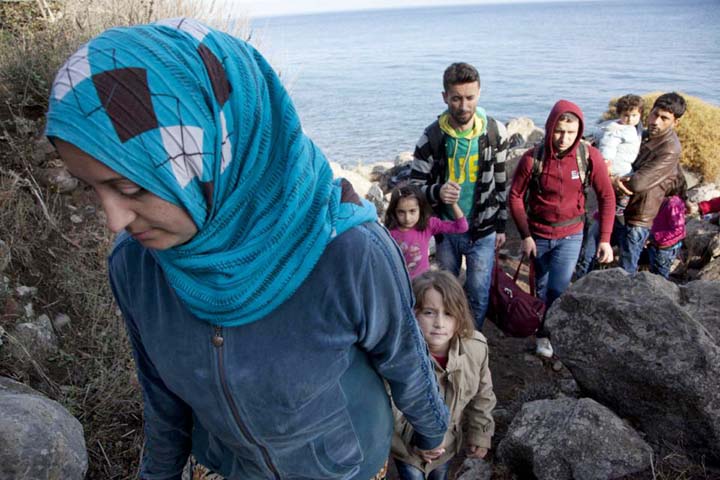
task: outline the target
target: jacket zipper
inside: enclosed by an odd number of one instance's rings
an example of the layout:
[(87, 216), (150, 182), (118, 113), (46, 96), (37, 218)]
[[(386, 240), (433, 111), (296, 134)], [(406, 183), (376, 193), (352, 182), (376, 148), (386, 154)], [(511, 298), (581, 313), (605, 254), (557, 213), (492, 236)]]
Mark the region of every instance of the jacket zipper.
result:
[(261, 451), (262, 455), (267, 467), (272, 473), (276, 480), (280, 480), (281, 478), (277, 469), (272, 462), (269, 454), (267, 448), (260, 444), (252, 435), (242, 420), (236, 405), (233, 400), (225, 377), (222, 350), (224, 339), (222, 335), (222, 328), (219, 326), (215, 326), (215, 333), (212, 339), (212, 344), (217, 350), (218, 367), (221, 384), (226, 400), (229, 405), (235, 421), (244, 436)]

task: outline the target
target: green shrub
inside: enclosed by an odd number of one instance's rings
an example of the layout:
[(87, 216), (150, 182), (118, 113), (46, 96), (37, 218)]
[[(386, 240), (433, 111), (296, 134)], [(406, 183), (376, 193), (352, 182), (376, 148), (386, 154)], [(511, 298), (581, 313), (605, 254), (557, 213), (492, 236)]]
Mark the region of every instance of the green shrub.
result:
[[(687, 110), (680, 120), (677, 130), (678, 136), (682, 145), (682, 153), (681, 162), (683, 166), (692, 171), (701, 174), (705, 181), (720, 182), (720, 120), (720, 107), (706, 102), (699, 98), (688, 95), (682, 94), (687, 103)], [(647, 116), (654, 102), (663, 92), (652, 92), (642, 96), (644, 101), (643, 123), (647, 125)], [(616, 118), (615, 106), (617, 98), (610, 100), (608, 110), (603, 114), (604, 119)]]

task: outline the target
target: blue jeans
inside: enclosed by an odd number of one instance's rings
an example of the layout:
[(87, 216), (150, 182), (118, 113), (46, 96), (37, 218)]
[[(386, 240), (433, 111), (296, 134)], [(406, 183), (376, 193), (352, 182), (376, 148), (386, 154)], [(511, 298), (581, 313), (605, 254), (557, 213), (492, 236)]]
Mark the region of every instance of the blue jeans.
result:
[(463, 254), (466, 260), (466, 276), (465, 289), (474, 318), (476, 329), (481, 330), (487, 313), (493, 266), (494, 265), (496, 233), (492, 233), (473, 242), (469, 233), (444, 235), (443, 240), (436, 245), (436, 258), (441, 267), (457, 276), (459, 275)]
[[(569, 285), (577, 263), (583, 239), (583, 233), (579, 233), (558, 239), (547, 239), (533, 236), (536, 246), (537, 255), (534, 260), (537, 294), (545, 303), (548, 308), (564, 291)], [(546, 337), (550, 336), (543, 325), (536, 335), (539, 337)]]
[[(575, 272), (577, 279), (581, 278), (588, 273), (598, 267), (598, 263), (596, 257), (600, 236), (600, 225), (599, 220), (595, 220), (591, 224), (583, 240), (583, 244), (580, 256), (578, 260)], [(614, 221), (613, 228), (610, 240), (611, 245), (618, 245), (623, 235), (625, 225), (619, 222), (616, 217)]]
[(639, 259), (650, 233), (650, 229), (645, 227), (637, 226), (627, 225), (620, 241), (620, 266), (629, 273), (634, 273), (637, 271)]
[[(400, 480), (425, 480), (426, 478), (423, 472), (416, 467), (413, 466), (400, 461), (396, 459), (395, 463), (399, 476)], [(427, 480), (447, 480), (450, 465), (449, 461), (444, 464), (440, 465), (428, 474)]]
[(676, 244), (668, 248), (661, 249), (651, 245), (648, 250), (650, 262), (650, 272), (661, 275), (665, 278), (669, 277), (671, 267), (680, 250), (682, 244), (682, 240)]

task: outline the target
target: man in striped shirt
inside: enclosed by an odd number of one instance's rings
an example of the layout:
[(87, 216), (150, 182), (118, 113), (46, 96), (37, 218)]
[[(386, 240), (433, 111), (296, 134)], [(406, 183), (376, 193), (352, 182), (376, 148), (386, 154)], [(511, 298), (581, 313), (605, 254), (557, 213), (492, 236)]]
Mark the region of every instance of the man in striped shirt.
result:
[(459, 274), (463, 256), (465, 257), (467, 276), (465, 288), (474, 316), (476, 328), (481, 329), (486, 315), (495, 253), (505, 242), (505, 225), (507, 220), (505, 159), (506, 155), (506, 130), (504, 125), (487, 116), (484, 110), (477, 106), (480, 93), (480, 79), (477, 70), (467, 63), (454, 63), (445, 70), (443, 80), (444, 90), (442, 95), (448, 109), (425, 129), (416, 146), (412, 165), (411, 182), (421, 187), (437, 216), (452, 219), (450, 205), (457, 202), (468, 220), (469, 228), (468, 233), (437, 236), (436, 241), (436, 257), (441, 267), (455, 274)]

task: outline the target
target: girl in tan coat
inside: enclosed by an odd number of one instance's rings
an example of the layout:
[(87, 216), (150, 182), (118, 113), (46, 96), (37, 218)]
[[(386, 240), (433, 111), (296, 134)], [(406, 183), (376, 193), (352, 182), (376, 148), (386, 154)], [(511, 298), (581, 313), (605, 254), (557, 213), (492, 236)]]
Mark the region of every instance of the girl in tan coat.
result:
[(416, 300), (415, 314), (432, 358), (435, 372), (444, 400), (450, 411), (450, 424), (441, 446), (433, 450), (420, 452), (412, 444), (413, 430), (409, 423), (399, 411), (395, 408), (395, 429), (392, 442), (392, 452), (400, 478), (404, 480), (446, 480), (451, 459), (462, 450), (463, 445), (468, 444), (467, 456), (483, 459), (491, 445), (491, 438), (494, 432), (494, 423), (491, 413), (496, 403), (489, 366), (487, 341), (484, 336), (475, 330), (464, 291), (454, 276), (444, 271), (427, 271), (413, 280), (413, 289)]

